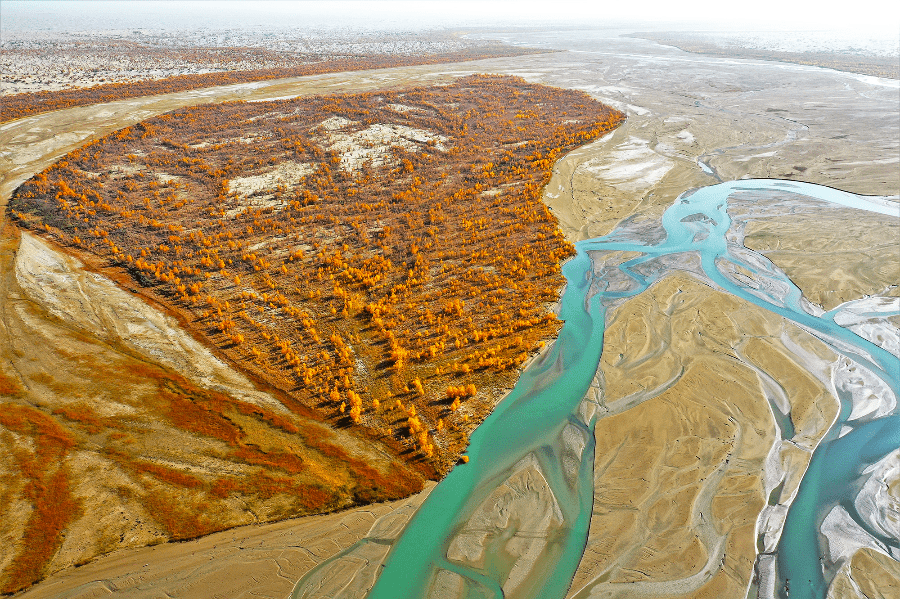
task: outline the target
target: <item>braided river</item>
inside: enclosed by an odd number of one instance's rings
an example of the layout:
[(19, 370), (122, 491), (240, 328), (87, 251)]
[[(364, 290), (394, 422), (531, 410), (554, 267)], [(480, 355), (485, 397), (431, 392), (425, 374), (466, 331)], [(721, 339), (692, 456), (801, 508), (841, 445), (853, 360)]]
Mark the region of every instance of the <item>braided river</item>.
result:
[[(654, 246), (633, 241), (637, 234), (626, 224), (608, 235), (578, 242), (576, 255), (562, 267), (568, 283), (561, 300), (560, 317), (565, 323), (555, 344), (527, 368), (514, 389), (471, 437), (468, 463), (455, 468), (430, 494), (388, 554), (384, 568), (368, 598), (440, 596), (441, 582), (448, 572), (463, 582), (465, 598), (504, 597), (504, 582), (515, 574), (498, 549), (509, 538), (499, 538), (487, 544), (483, 568), (474, 568), (449, 559), (457, 536), (488, 496), (505, 480), (510, 469), (527, 462), (536, 463), (557, 502), (562, 523), (534, 551), (527, 597), (565, 598), (585, 546), (592, 507), (595, 410), (586, 399), (601, 358), (607, 308), (642, 293), (685, 261), (686, 254), (698, 255), (700, 267), (696, 274), (708, 285), (742, 298), (795, 323), (853, 362), (878, 395), (880, 409), (855, 418), (853, 394), (839, 392), (841, 412), (817, 448), (785, 520), (768, 584), (778, 597), (824, 598), (833, 573), (823, 567), (821, 558), (827, 550), (819, 532), (823, 521), (834, 505), (848, 506), (851, 519), (886, 553), (900, 558), (899, 544), (853, 508), (862, 473), (900, 447), (900, 414), (897, 409), (899, 359), (892, 353), (840, 324), (840, 310), (824, 312), (806, 301), (791, 280), (767, 258), (729, 239), (728, 199), (746, 197), (760, 201), (800, 196), (899, 218), (900, 210), (891, 203), (813, 184), (770, 179), (750, 179), (718, 184), (683, 193), (661, 218), (666, 238)], [(597, 272), (592, 263), (601, 255), (613, 251), (639, 254), (620, 263), (615, 271)], [(294, 597), (306, 597), (305, 582), (316, 579), (316, 569), (298, 583)], [(790, 419), (773, 405), (773, 415), (781, 427), (791, 429)], [(867, 309), (897, 311), (892, 302)]]

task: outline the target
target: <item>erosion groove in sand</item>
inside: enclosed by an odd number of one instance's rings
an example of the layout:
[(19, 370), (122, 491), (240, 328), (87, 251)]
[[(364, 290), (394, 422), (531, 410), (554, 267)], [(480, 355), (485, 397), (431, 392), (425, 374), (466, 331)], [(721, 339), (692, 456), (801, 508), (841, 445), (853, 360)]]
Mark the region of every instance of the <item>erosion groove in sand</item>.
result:
[(160, 545), (141, 549), (119, 551), (80, 568), (69, 570), (21, 594), (21, 599), (34, 599), (65, 596), (70, 599), (85, 599), (115, 592), (139, 599), (159, 597), (161, 587), (173, 596), (239, 596), (247, 594), (267, 599), (284, 599), (298, 579), (317, 564), (370, 538), (388, 539), (397, 534), (409, 515), (427, 494), (427, 490), (409, 499), (368, 506), (340, 513), (290, 520), (274, 524), (237, 528), (185, 543)]
[(16, 256), (16, 277), (20, 286), (30, 300), (43, 307), (54, 317), (71, 327), (75, 327), (110, 344), (122, 346), (212, 390), (229, 393), (240, 399), (282, 413), (288, 412), (278, 399), (257, 389), (247, 378), (227, 366), (206, 348), (182, 330), (176, 320), (151, 307), (139, 297), (124, 290), (102, 275), (85, 271), (77, 260), (51, 248), (47, 243), (31, 234), (23, 232)]

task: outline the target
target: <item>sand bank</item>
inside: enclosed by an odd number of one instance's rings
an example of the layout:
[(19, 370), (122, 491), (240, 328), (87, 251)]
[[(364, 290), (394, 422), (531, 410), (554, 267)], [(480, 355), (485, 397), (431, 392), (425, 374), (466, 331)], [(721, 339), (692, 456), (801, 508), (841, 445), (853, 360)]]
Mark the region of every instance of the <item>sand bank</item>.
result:
[[(361, 552), (366, 539), (389, 539), (396, 535), (433, 486), (431, 482), (424, 492), (405, 500), (368, 506), (340, 513), (289, 520), (269, 525), (241, 527), (207, 536), (199, 540), (115, 552), (84, 566), (58, 574), (18, 596), (24, 599), (86, 599), (99, 596), (116, 595), (148, 599), (163, 596), (202, 599), (222, 597), (257, 597), (269, 599), (282, 599), (289, 594), (296, 581), (317, 565), (343, 551), (353, 548)], [(356, 558), (352, 549), (347, 560)]]
[(779, 266), (803, 292), (807, 300), (830, 311), (843, 303), (870, 295), (883, 294), (896, 295), (896, 285), (900, 278), (900, 256), (896, 251), (896, 241), (900, 236), (900, 220), (868, 212), (817, 202), (794, 199), (788, 202), (759, 204), (738, 201), (730, 212), (732, 216), (749, 220), (743, 230), (743, 244), (763, 254)]
[(78, 260), (53, 249), (45, 241), (23, 231), (16, 259), (16, 279), (28, 298), (46, 309), (49, 314), (70, 326), (77, 327), (111, 344), (121, 345), (209, 389), (230, 394), (242, 400), (280, 412), (288, 411), (277, 398), (256, 389), (251, 381), (215, 357), (208, 349), (182, 330), (175, 319), (150, 306), (140, 298), (122, 289), (105, 276), (85, 271)]
[[(660, 281), (642, 295), (618, 307), (609, 319), (601, 370), (606, 384), (600, 410), (613, 414), (597, 422), (594, 513), (585, 556), (571, 588), (571, 597), (694, 596), (737, 596), (747, 592), (758, 545), (773, 546), (780, 528), (770, 516), (758, 531), (758, 517), (766, 504), (783, 507), (791, 502), (813, 449), (838, 412), (836, 402), (818, 379), (805, 371), (825, 365), (789, 350), (783, 339), (789, 337), (814, 357), (831, 354), (822, 343), (762, 309), (712, 289), (686, 275), (676, 273)], [(773, 411), (784, 409), (795, 430), (782, 444)], [(772, 388), (782, 391), (781, 400), (765, 401)]]

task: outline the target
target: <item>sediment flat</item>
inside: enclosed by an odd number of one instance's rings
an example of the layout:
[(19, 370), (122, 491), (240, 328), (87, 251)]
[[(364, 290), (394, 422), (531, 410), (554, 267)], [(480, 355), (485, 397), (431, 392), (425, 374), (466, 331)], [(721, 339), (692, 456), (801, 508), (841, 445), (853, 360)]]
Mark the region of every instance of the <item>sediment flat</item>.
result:
[(287, 520), (273, 524), (235, 528), (184, 543), (170, 543), (137, 549), (121, 550), (98, 559), (84, 566), (64, 571), (18, 595), (23, 599), (45, 599), (49, 598), (86, 599), (110, 594), (149, 599), (163, 595), (189, 597), (258, 597), (268, 599), (282, 599), (288, 595), (296, 582), (318, 564), (359, 543), (374, 531), (396, 535), (433, 486), (430, 482), (425, 491), (405, 500), (368, 506), (338, 513)]
[[(789, 351), (782, 338), (789, 338), (828, 364), (835, 356), (820, 341), (761, 308), (711, 288), (686, 274), (673, 274), (654, 284), (648, 291), (616, 308), (609, 318), (600, 370), (605, 384), (599, 419), (596, 430), (594, 513), (584, 558), (571, 588), (570, 597), (635, 597), (739, 596), (747, 592), (757, 552), (757, 521), (764, 505), (789, 506), (814, 448), (836, 416), (837, 403), (811, 370), (823, 371), (823, 365)], [(795, 434), (780, 438), (764, 389), (771, 381), (784, 392)], [(774, 546), (764, 534), (759, 543)]]

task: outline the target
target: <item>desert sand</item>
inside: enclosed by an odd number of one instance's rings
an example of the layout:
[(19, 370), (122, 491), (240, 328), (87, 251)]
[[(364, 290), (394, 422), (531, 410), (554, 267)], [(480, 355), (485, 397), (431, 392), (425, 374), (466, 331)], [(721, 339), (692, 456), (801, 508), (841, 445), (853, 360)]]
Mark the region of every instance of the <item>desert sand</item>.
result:
[[(596, 438), (594, 515), (585, 555), (571, 589), (573, 597), (712, 597), (739, 596), (746, 592), (759, 544), (766, 551), (773, 550), (779, 531), (768, 529), (791, 501), (814, 448), (833, 420), (838, 405), (810, 369), (827, 379), (834, 356), (821, 342), (758, 307), (709, 288), (690, 276), (675, 274), (657, 283), (648, 292), (618, 308), (609, 319), (601, 368), (606, 386), (600, 410), (610, 415), (597, 421)], [(794, 435), (779, 435), (771, 410), (783, 410), (794, 425)], [(787, 405), (766, 402), (767, 390), (778, 389)], [(757, 533), (757, 520), (766, 505), (770, 508)], [(795, 354), (784, 341), (789, 340), (806, 350)]]

